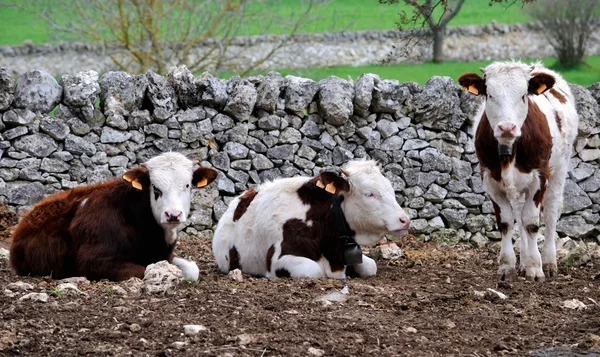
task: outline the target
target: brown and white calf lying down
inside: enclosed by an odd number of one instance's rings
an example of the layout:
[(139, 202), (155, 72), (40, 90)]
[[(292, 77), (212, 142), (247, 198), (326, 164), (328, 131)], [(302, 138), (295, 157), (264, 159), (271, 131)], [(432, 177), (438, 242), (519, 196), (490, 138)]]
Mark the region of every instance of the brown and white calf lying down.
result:
[(177, 239), (177, 229), (186, 219), (189, 212), (192, 187), (202, 187), (213, 181), (218, 174), (212, 168), (199, 168), (193, 171), (193, 162), (180, 153), (164, 153), (149, 160), (140, 167), (131, 169), (120, 178), (94, 185), (76, 188), (55, 194), (36, 204), (17, 226), (13, 236), (10, 252), (10, 264), (18, 275), (50, 276), (57, 279), (74, 276), (85, 276), (91, 280), (106, 279), (119, 281), (134, 277), (143, 278), (147, 265), (163, 260), (168, 260), (182, 269), (184, 277), (197, 280), (199, 271), (196, 264), (174, 256), (173, 252)]
[(389, 232), (398, 233), (409, 228), (410, 220), (398, 203), (390, 181), (382, 175), (374, 161), (354, 161), (348, 163), (342, 171), (346, 178), (331, 172), (324, 172), (314, 177), (299, 177), (279, 179), (248, 190), (232, 201), (218, 224), (213, 240), (213, 251), (220, 270), (226, 272), (238, 268), (248, 274), (270, 277), (325, 277), (342, 279), (346, 277), (346, 267), (351, 266), (360, 277), (376, 275), (377, 267), (373, 260), (363, 255), (358, 245), (373, 245)]
[[(578, 130), (578, 117), (573, 96), (567, 83), (559, 74), (545, 68), (539, 63), (528, 65), (518, 62), (496, 62), (481, 70), (484, 74), (483, 78), (474, 73), (463, 74), (458, 80), (463, 88), (476, 95), (485, 96), (475, 135), (475, 148), (480, 164), (485, 189), (493, 201), (498, 227), (502, 235), (502, 245), (499, 259), (500, 265), (498, 273), (501, 279), (513, 278), (516, 273), (516, 258), (512, 244), (512, 233), (515, 221), (520, 228), (521, 242), (520, 268), (528, 279), (540, 280), (557, 274), (555, 230), (563, 197), (563, 191), (573, 144)], [(545, 226), (545, 239), (541, 255), (536, 246), (542, 206)]]

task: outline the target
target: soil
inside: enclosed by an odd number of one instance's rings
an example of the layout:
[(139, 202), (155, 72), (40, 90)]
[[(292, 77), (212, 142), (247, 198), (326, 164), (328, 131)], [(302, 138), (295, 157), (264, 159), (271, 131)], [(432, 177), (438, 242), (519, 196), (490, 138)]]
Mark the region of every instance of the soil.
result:
[[(552, 281), (530, 282), (520, 278), (510, 283), (497, 283), (495, 251), (462, 247), (439, 247), (408, 242), (399, 260), (378, 262), (379, 270), (376, 277), (367, 279), (319, 280), (264, 279), (245, 276), (243, 282), (236, 282), (218, 272), (211, 253), (210, 240), (205, 238), (191, 238), (181, 242), (177, 249), (179, 255), (195, 259), (201, 270), (201, 281), (195, 282), (183, 281), (170, 295), (160, 296), (118, 295), (113, 287), (115, 283), (104, 281), (79, 284), (86, 295), (50, 294), (49, 302), (17, 301), (21, 294), (11, 298), (0, 292), (0, 355), (7, 356), (354, 356), (547, 356), (599, 356), (600, 352), (600, 273), (598, 262), (578, 268), (559, 266), (560, 275)], [(46, 278), (17, 277), (10, 271), (7, 261), (0, 259), (0, 289), (19, 280), (35, 285), (34, 292), (52, 292), (56, 282)], [(317, 303), (314, 299), (331, 291), (339, 291), (348, 286), (347, 302)], [(494, 288), (508, 296), (506, 300), (482, 298), (474, 292)], [(561, 307), (563, 301), (576, 298), (588, 306), (583, 310), (572, 310)], [(200, 324), (208, 329), (195, 335), (183, 335), (185, 324)]]

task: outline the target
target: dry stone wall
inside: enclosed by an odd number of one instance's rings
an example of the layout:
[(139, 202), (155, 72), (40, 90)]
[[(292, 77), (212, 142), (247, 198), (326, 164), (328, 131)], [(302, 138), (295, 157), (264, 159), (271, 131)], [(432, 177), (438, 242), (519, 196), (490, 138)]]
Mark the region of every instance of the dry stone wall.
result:
[[(363, 74), (354, 81), (332, 77), (319, 81), (274, 73), (245, 79), (237, 77), (222, 81), (208, 73), (195, 77), (183, 66), (163, 76), (150, 72), (135, 76), (122, 72), (107, 72), (100, 79), (95, 71), (88, 71), (63, 76), (59, 84), (50, 74), (39, 71), (26, 72), (15, 80), (8, 69), (0, 69), (0, 198), (19, 211), (23, 211), (47, 195), (62, 190), (111, 178), (161, 152), (175, 150), (219, 170), (219, 178), (206, 188), (194, 193), (190, 218), (184, 235), (213, 228), (234, 196), (262, 182), (280, 177), (315, 174), (321, 170), (336, 169), (352, 158), (371, 158), (377, 160), (396, 191), (398, 200), (406, 208), (413, 222), (411, 232), (441, 242), (470, 242), (479, 246), (501, 237), (495, 228), (491, 204), (484, 192), (471, 136), (471, 119), (478, 107), (477, 99), (465, 93), (449, 77), (433, 77), (424, 86), (383, 79), (371, 74)], [(581, 118), (578, 138), (571, 163), (573, 169), (566, 184), (563, 215), (557, 226), (561, 236), (598, 238), (600, 230), (600, 104), (600, 82), (587, 89), (573, 85)]]

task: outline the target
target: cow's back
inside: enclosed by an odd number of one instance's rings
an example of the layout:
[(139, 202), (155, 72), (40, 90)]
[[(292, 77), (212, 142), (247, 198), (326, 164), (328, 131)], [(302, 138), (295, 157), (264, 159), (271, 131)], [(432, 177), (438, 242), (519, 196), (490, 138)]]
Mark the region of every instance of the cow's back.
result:
[(307, 177), (294, 177), (268, 182), (247, 191), (233, 200), (219, 222), (213, 238), (213, 250), (218, 266), (222, 272), (227, 272), (236, 268), (242, 268), (245, 273), (260, 275), (265, 275), (268, 270), (268, 257), (279, 256), (283, 239), (282, 230), (283, 224), (291, 219), (298, 218), (304, 220), (309, 207), (302, 202), (298, 195), (298, 189), (311, 179)]

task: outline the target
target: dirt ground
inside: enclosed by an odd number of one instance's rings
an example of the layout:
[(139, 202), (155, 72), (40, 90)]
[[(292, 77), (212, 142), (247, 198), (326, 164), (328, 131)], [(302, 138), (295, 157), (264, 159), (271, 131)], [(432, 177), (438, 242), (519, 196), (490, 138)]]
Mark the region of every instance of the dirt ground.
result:
[[(579, 268), (560, 267), (560, 276), (552, 282), (533, 283), (523, 280), (497, 285), (495, 271), (495, 252), (457, 247), (416, 246), (414, 242), (405, 248), (403, 257), (395, 261), (380, 261), (378, 277), (368, 279), (330, 280), (270, 280), (246, 276), (241, 283), (217, 272), (208, 238), (193, 238), (180, 243), (178, 254), (195, 259), (201, 270), (201, 279), (198, 283), (182, 282), (171, 296), (122, 296), (110, 289), (116, 284), (104, 281), (80, 285), (86, 296), (51, 295), (48, 302), (23, 301), (0, 294), (0, 356), (320, 356), (481, 356), (496, 355), (523, 356), (535, 351), (534, 356), (600, 356), (590, 349), (599, 347), (600, 321), (600, 296), (600, 269), (597, 264)], [(50, 292), (56, 283), (48, 279), (16, 277), (10, 270), (6, 260), (0, 260), (0, 288), (19, 280), (33, 284), (36, 292)], [(313, 299), (330, 291), (337, 291), (348, 285), (348, 302), (324, 304)], [(478, 297), (473, 291), (484, 291), (494, 287), (509, 297), (503, 301)], [(562, 301), (574, 298), (586, 303), (587, 308), (579, 311), (561, 308)], [(202, 324), (208, 329), (192, 336), (182, 334), (185, 324)]]

